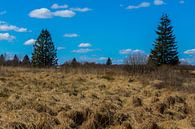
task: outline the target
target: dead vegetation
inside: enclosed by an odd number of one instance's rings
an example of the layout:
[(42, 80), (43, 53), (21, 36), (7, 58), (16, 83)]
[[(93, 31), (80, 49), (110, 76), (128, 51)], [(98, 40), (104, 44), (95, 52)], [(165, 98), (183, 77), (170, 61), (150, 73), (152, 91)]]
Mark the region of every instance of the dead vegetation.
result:
[(194, 73), (187, 71), (181, 71), (177, 69), (171, 70), (167, 68), (148, 72), (140, 70), (140, 73), (135, 74), (127, 73), (126, 70), (122, 71), (118, 67), (114, 68), (108, 68), (104, 69), (98, 68), (93, 71), (84, 69), (39, 69), (17, 68), (12, 68), (0, 67), (0, 128), (11, 129), (191, 129), (195, 128), (195, 93), (193, 90), (195, 82)]

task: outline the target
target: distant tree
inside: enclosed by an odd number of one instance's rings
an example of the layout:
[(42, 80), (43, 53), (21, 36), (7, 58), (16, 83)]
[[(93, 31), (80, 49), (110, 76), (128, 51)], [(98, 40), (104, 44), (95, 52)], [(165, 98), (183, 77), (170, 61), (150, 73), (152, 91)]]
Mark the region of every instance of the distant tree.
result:
[(169, 15), (165, 14), (161, 17), (161, 21), (159, 26), (158, 27), (156, 32), (158, 36), (156, 40), (153, 45), (154, 45), (154, 49), (150, 51), (152, 52), (151, 53), (149, 57), (149, 64), (154, 64), (159, 66), (160, 65), (166, 64), (167, 65), (175, 65), (179, 64), (179, 59), (178, 55), (175, 35), (173, 33), (173, 26), (171, 26), (171, 21), (168, 16)]
[(18, 66), (20, 63), (20, 61), (17, 55), (14, 55), (13, 59), (11, 61), (11, 65), (14, 66)]
[(74, 59), (73, 57), (73, 61), (72, 59), (71, 64), (77, 64), (78, 63), (75, 57)]
[(180, 61), (180, 65), (190, 65), (190, 63), (185, 59), (181, 59)]
[(43, 67), (47, 66), (46, 67), (54, 66), (57, 65), (57, 55), (55, 47), (50, 34), (48, 30), (46, 29), (45, 31), (44, 28), (41, 32), (41, 33), (37, 39), (34, 46), (34, 50), (32, 54), (32, 62), (33, 66)]
[(74, 68), (75, 67), (79, 65), (79, 62), (77, 62), (76, 58), (73, 58), (71, 62), (71, 64)]
[(136, 65), (143, 65), (147, 64), (147, 55), (143, 52), (141, 51), (139, 52), (140, 51), (136, 52), (129, 54), (129, 55), (125, 60), (125, 64), (128, 65), (133, 65), (131, 66)]
[(109, 57), (106, 62), (106, 65), (112, 65), (112, 61), (110, 57)]
[(5, 65), (6, 59), (5, 61), (5, 57), (2, 53), (0, 56), (0, 64), (1, 66)]
[(29, 58), (28, 55), (25, 55), (22, 61), (22, 65), (25, 66), (30, 66), (31, 63)]

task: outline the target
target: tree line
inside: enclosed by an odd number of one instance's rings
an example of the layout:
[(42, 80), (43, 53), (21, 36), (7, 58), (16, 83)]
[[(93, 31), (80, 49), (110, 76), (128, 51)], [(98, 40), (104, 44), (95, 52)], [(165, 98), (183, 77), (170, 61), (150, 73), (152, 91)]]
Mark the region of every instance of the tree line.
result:
[(22, 60), (20, 60), (20, 58), (16, 55), (14, 55), (13, 59), (7, 59), (7, 58), (6, 54), (1, 54), (0, 57), (0, 66), (23, 66), (27, 67), (31, 66), (31, 62), (29, 56), (27, 55), (24, 56)]
[[(146, 64), (158, 66), (163, 65), (177, 65), (180, 63), (177, 48), (178, 50), (175, 34), (174, 36), (173, 26), (171, 25), (171, 21), (168, 16), (167, 14), (163, 14), (160, 20), (160, 22), (158, 26), (156, 31), (157, 37), (153, 44), (153, 50), (152, 48), (149, 57), (145, 55), (139, 53), (137, 54), (130, 54), (128, 58), (126, 59), (125, 63), (128, 64), (133, 65)], [(34, 45), (33, 44), (34, 49), (32, 53), (32, 60), (27, 56), (29, 55), (25, 55), (22, 61), (20, 60), (19, 59), (17, 55), (16, 54), (12, 60), (6, 60), (5, 56), (3, 55), (0, 56), (0, 65), (5, 65), (18, 66), (20, 65), (25, 66), (44, 67), (48, 67), (57, 66), (58, 59), (57, 58), (57, 50), (54, 45), (50, 32), (46, 29), (43, 29), (37, 39)], [(70, 62), (71, 65), (75, 65), (75, 66), (79, 64), (79, 62), (77, 62), (76, 58), (72, 58), (74, 59)], [(112, 59), (109, 57), (105, 63), (107, 65), (112, 65)]]

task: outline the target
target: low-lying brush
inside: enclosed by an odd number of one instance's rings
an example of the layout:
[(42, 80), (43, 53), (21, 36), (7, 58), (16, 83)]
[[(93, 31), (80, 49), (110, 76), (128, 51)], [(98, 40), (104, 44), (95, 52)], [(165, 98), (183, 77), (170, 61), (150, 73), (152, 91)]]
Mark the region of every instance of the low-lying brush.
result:
[(98, 66), (94, 73), (91, 68), (89, 71), (78, 68), (70, 70), (64, 70), (67, 68), (53, 69), (12, 68), (2, 67), (0, 72), (2, 73), (0, 81), (0, 128), (21, 129), (174, 129), (178, 128), (185, 129), (194, 129), (195, 103), (195, 93), (189, 87), (194, 87), (195, 79), (191, 70), (184, 71), (178, 68), (169, 68), (165, 67), (153, 70), (149, 72), (142, 72), (133, 74), (126, 70), (121, 66), (113, 66), (106, 67)]

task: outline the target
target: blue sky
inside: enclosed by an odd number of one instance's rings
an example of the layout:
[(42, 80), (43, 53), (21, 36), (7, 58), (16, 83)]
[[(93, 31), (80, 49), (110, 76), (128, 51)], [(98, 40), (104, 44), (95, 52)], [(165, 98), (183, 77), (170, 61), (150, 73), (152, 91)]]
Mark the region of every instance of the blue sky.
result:
[(43, 28), (47, 28), (51, 32), (53, 40), (58, 51), (59, 62), (62, 63), (75, 57), (79, 60), (84, 61), (90, 61), (103, 62), (107, 57), (111, 57), (114, 63), (122, 63), (124, 58), (130, 53), (142, 51), (149, 55), (152, 45), (152, 44), (156, 37), (155, 30), (163, 13), (168, 13), (172, 21), (177, 39), (179, 48), (179, 52), (181, 60), (186, 60), (191, 63), (195, 63), (195, 8), (194, 9), (195, 1), (193, 0), (27, 0), (1, 0), (0, 15), (0, 53), (5, 53), (10, 57), (14, 54), (18, 54), (21, 58), (26, 54), (31, 55), (33, 48), (33, 44)]

